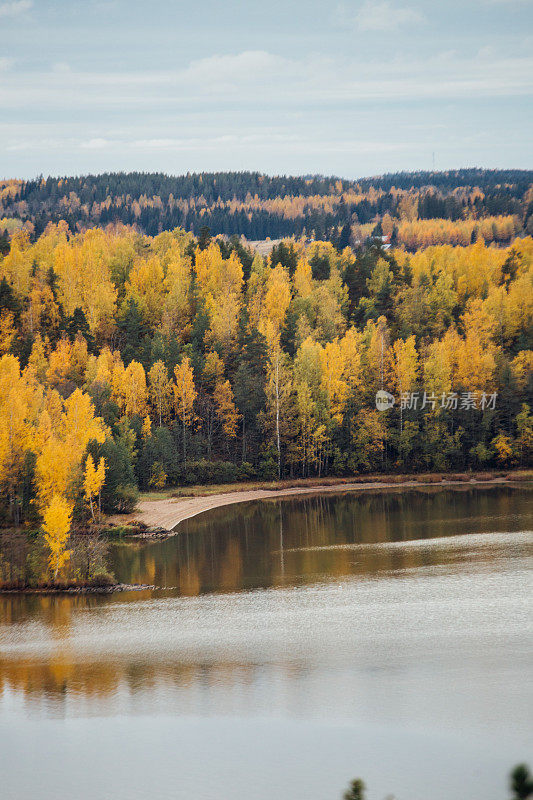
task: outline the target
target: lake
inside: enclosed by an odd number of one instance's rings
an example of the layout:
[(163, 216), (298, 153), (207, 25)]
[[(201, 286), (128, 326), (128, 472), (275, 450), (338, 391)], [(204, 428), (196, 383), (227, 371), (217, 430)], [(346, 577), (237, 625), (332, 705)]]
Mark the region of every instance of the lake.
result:
[(0, 596), (0, 791), (5, 800), (68, 797), (78, 800), (155, 798), (187, 800), (324, 800), (340, 798), (350, 779), (361, 776), (368, 785), (368, 800), (507, 800), (507, 772), (518, 762), (531, 759), (533, 689), (531, 680), (532, 614), (533, 492), (528, 488), (465, 486), (461, 488), (378, 491), (256, 502), (222, 508), (182, 523), (177, 535), (163, 541), (113, 544), (109, 563), (119, 581), (153, 583), (158, 589), (99, 597)]

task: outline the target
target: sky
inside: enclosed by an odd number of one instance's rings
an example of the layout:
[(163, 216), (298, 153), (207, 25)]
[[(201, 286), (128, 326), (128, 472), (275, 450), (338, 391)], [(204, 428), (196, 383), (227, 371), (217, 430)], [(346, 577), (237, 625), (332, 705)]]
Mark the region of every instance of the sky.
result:
[(188, 0), (0, 0), (0, 177), (13, 178), (139, 170), (182, 174), (189, 171), (257, 170), (271, 174), (325, 174), (353, 178), (403, 170), (468, 167), (533, 168), (533, 0), (247, 0)]

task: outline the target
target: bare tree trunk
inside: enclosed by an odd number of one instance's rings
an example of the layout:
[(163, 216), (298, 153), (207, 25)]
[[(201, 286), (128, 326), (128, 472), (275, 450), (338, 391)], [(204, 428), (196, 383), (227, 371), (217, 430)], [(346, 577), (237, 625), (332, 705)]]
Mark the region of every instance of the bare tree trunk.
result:
[(210, 408), (209, 409), (209, 405), (206, 410), (207, 434), (207, 439), (208, 459), (211, 459), (212, 445), (212, 416)]
[(281, 479), (281, 456), (280, 433), (280, 415), (279, 382), (279, 354), (278, 352), (276, 362), (276, 376), (275, 383), (276, 405), (276, 436), (278, 460), (278, 479)]

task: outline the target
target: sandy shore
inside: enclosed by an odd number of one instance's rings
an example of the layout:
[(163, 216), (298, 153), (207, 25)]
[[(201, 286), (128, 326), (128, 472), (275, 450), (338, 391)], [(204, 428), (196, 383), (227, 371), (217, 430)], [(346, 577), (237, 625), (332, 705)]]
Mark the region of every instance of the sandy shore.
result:
[(139, 502), (135, 513), (127, 518), (114, 517), (111, 521), (120, 524), (134, 520), (142, 523), (152, 529), (162, 529), (169, 532), (185, 520), (207, 511), (232, 504), (268, 499), (297, 496), (374, 490), (430, 487), (434, 488), (452, 486), (467, 488), (473, 483), (500, 484), (509, 482), (502, 478), (485, 482), (479, 481), (472, 482), (446, 481), (437, 484), (414, 481), (407, 481), (403, 483), (346, 483), (342, 484), (306, 487), (295, 487), (276, 490), (265, 490), (261, 489), (230, 492), (202, 497), (178, 498), (167, 498), (159, 500), (147, 500)]

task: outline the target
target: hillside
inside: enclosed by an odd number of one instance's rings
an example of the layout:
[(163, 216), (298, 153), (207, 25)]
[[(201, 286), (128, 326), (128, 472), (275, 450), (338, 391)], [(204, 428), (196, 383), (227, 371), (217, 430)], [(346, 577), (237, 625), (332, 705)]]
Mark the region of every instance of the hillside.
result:
[(481, 236), (486, 241), (507, 244), (517, 235), (533, 232), (533, 171), (462, 169), (443, 172), (394, 173), (355, 181), (323, 176), (296, 177), (284, 176), (271, 177), (254, 172), (202, 173), (173, 177), (158, 173), (113, 173), (72, 177), (38, 179), (31, 181), (7, 180), (0, 182), (0, 230), (12, 230), (18, 224), (25, 224), (36, 239), (49, 223), (65, 220), (73, 232), (114, 223), (133, 225), (141, 232), (150, 236), (179, 227), (198, 235), (204, 225), (214, 234), (237, 235), (253, 240), (306, 235), (316, 239), (337, 241), (344, 227), (344, 243), (360, 241), (372, 233), (390, 235), (394, 241), (410, 249), (440, 243), (467, 245)]

